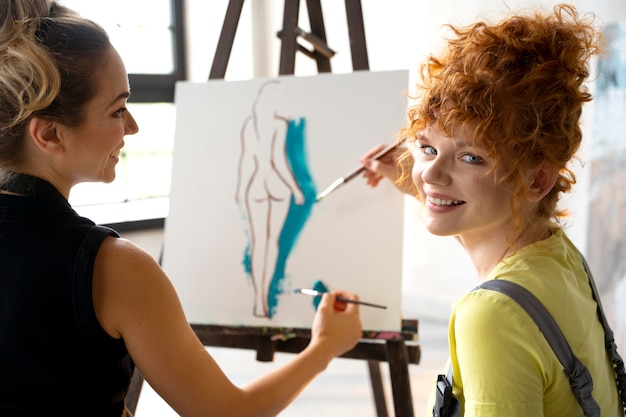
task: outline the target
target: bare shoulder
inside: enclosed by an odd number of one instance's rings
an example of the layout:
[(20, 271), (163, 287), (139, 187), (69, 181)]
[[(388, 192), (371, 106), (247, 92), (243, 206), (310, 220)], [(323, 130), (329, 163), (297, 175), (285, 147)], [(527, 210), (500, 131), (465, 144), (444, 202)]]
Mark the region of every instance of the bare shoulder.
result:
[(94, 267), (96, 272), (101, 273), (103, 277), (109, 281), (118, 281), (114, 284), (119, 285), (141, 284), (166, 276), (155, 258), (145, 250), (133, 242), (123, 238), (114, 238), (110, 237), (105, 239), (100, 248), (97, 255)]
[(137, 317), (151, 310), (165, 307), (169, 304), (177, 305), (178, 299), (171, 283), (158, 263), (149, 253), (134, 243), (126, 239), (109, 237), (104, 240), (96, 257), (93, 278), (93, 298), (96, 315), (101, 325), (110, 336), (120, 338), (123, 333), (123, 327), (131, 324), (130, 317)]
[(110, 263), (129, 262), (138, 262), (155, 263), (158, 267), (158, 264), (154, 258), (145, 250), (130, 240), (123, 238), (108, 237), (103, 242), (98, 253), (98, 257), (97, 260), (102, 261), (108, 264), (108, 261), (117, 261)]

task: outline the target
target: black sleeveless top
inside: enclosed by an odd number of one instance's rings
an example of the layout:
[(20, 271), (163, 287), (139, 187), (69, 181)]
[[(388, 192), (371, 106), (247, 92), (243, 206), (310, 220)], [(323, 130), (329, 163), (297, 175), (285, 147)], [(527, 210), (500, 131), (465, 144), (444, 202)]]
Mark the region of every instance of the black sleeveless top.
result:
[(94, 310), (91, 290), (94, 258), (105, 236), (118, 236), (114, 230), (95, 225), (92, 221), (78, 215), (63, 196), (48, 182), (27, 175), (11, 174), (9, 181), (0, 185), (0, 189), (23, 195), (19, 196), (0, 194), (0, 416), (121, 416), (133, 366), (123, 341), (110, 337), (99, 325)]

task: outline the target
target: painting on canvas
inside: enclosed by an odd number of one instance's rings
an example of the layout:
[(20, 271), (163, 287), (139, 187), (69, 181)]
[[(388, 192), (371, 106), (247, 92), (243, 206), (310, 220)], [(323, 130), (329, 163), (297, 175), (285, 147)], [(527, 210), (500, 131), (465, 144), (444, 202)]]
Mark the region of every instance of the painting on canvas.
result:
[(163, 267), (174, 282), (190, 322), (204, 324), (309, 328), (319, 299), (294, 293), (298, 287), (356, 292), (362, 300), (386, 306), (386, 309), (361, 307), (364, 330), (399, 331), (401, 324), (402, 236), (403, 196), (387, 182), (372, 190), (358, 177), (319, 201), (317, 197), (326, 187), (358, 166), (360, 158), (373, 146), (393, 142), (406, 117), (407, 71), (340, 73), (307, 77), (286, 76), (239, 81), (212, 80), (205, 83), (178, 83), (176, 97), (177, 116), (169, 215), (166, 222)]

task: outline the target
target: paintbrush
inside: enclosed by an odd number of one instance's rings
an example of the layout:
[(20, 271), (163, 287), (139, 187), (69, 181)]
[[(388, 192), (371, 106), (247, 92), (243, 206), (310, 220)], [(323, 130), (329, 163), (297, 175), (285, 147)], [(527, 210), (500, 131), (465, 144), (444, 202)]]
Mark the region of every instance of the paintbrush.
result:
[[(316, 202), (318, 202), (325, 197), (338, 188), (342, 185), (348, 182), (363, 172), (366, 168), (362, 165), (360, 165), (345, 176), (340, 178), (335, 181), (322, 192), (318, 194)], [(397, 149), (405, 140), (404, 139), (386, 147), (371, 157), (370, 159), (377, 160)]]
[[(336, 300), (339, 301), (367, 306), (384, 309), (388, 308), (386, 306), (370, 303), (358, 300), (356, 300), (341, 296), (336, 296)], [(313, 296), (322, 296), (325, 292), (315, 290), (311, 289), (295, 289), (294, 292), (295, 293), (303, 294)]]

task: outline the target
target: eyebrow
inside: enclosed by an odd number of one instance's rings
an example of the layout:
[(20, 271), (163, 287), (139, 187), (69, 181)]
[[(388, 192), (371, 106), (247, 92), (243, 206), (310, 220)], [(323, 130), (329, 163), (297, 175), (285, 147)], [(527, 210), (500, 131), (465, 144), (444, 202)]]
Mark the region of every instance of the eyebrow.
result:
[(110, 105), (112, 105), (116, 103), (118, 101), (122, 99), (127, 99), (129, 98), (131, 94), (130, 91), (125, 91), (117, 96), (111, 101)]
[[(468, 141), (465, 139), (447, 137), (450, 139), (454, 139), (455, 144), (458, 149), (470, 148), (474, 150), (479, 152), (484, 150), (483, 146), (478, 145), (473, 142)], [(416, 140), (423, 140), (429, 142), (430, 140), (428, 136), (422, 132), (416, 134)]]

